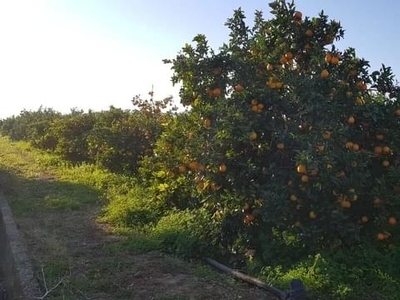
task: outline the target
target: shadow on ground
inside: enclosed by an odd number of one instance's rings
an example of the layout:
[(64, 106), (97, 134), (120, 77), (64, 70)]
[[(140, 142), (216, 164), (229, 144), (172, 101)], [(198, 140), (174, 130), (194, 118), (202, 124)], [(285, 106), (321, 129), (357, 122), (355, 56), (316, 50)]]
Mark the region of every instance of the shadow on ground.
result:
[(180, 260), (155, 252), (143, 254), (135, 253), (123, 246), (126, 237), (114, 236), (106, 225), (95, 222), (104, 201), (99, 191), (84, 185), (57, 181), (56, 177), (49, 174), (38, 174), (33, 178), (28, 179), (6, 170), (0, 170), (0, 187), (9, 201), (14, 213), (15, 220), (25, 240), (34, 269), (34, 273), (44, 294), (48, 292), (46, 299), (142, 299), (179, 300), (188, 299), (276, 299), (263, 291), (255, 289), (201, 267), (186, 263)]

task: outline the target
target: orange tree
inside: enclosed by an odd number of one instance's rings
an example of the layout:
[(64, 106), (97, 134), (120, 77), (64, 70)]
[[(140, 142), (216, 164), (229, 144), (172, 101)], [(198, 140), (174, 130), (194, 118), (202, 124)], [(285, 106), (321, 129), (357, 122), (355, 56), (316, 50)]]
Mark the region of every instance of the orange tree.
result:
[(387, 246), (398, 243), (397, 226), (400, 198), (400, 170), (399, 163), (400, 137), (399, 128), (400, 120), (399, 89), (395, 84), (390, 68), (383, 66), (381, 70), (369, 74), (368, 61), (357, 57), (354, 49), (339, 51), (333, 43), (342, 38), (344, 32), (338, 22), (329, 20), (323, 13), (313, 18), (303, 17), (293, 4), (275, 0), (271, 5), (273, 18), (265, 20), (261, 12), (256, 11), (253, 27), (246, 26), (244, 12), (238, 9), (226, 24), (230, 31), (229, 40), (216, 52), (209, 48), (205, 35), (197, 35), (191, 44), (186, 44), (175, 59), (164, 61), (173, 65), (173, 82), (181, 84), (180, 96), (183, 104), (189, 107), (188, 111), (169, 123), (157, 144), (154, 157), (147, 158), (143, 163), (142, 175), (149, 180), (166, 207), (182, 209), (202, 207), (208, 209), (214, 221), (220, 222), (223, 245), (238, 252), (250, 247), (267, 260), (271, 252), (271, 246), (293, 245), (308, 251), (373, 241)]

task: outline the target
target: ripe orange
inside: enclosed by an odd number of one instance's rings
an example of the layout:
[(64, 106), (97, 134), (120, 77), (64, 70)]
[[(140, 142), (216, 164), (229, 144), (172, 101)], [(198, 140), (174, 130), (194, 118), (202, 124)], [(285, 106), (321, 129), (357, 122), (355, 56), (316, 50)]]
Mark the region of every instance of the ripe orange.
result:
[(397, 219), (395, 217), (391, 217), (388, 219), (388, 223), (391, 225), (396, 225), (397, 223)]
[(325, 79), (326, 78), (330, 75), (329, 74), (328, 70), (325, 69), (321, 71), (321, 77)]
[(186, 166), (182, 165), (180, 165), (178, 169), (179, 173), (181, 173), (181, 174), (185, 173), (187, 169), (186, 170)]
[(216, 98), (220, 96), (222, 93), (221, 89), (219, 88), (215, 88), (210, 92), (212, 93), (212, 97)]
[(288, 63), (288, 59), (283, 55), (280, 59), (280, 63), (283, 64), (287, 64)]
[(296, 195), (292, 194), (291, 196), (290, 194), (290, 200), (293, 201), (297, 201), (297, 199), (298, 199)]
[(301, 180), (303, 183), (307, 183), (309, 181), (309, 177), (307, 175), (303, 175), (301, 176)]
[(367, 223), (369, 220), (370, 219), (366, 216), (362, 216), (361, 218), (361, 222), (363, 223)]
[(256, 99), (252, 99), (254, 100), (251, 100), (251, 105), (254, 106), (258, 104), (258, 101)]
[(383, 148), (381, 146), (378, 146), (374, 147), (374, 153), (378, 156), (382, 154), (383, 152)]
[(283, 87), (283, 83), (281, 82), (276, 82), (275, 84), (275, 88), (280, 89)]
[(339, 59), (337, 56), (333, 56), (331, 60), (331, 64), (336, 65), (338, 64), (340, 60)]
[(373, 201), (374, 206), (375, 205), (379, 205), (383, 203), (383, 202), (380, 198), (376, 197), (375, 197)]
[(388, 160), (384, 160), (383, 162), (382, 160), (382, 166), (387, 167), (391, 166), (390, 165), (390, 162)]
[(353, 145), (354, 145), (351, 141), (347, 141), (349, 142), (346, 142), (345, 147), (348, 149), (353, 149)]
[(361, 91), (365, 91), (367, 89), (367, 85), (362, 81), (358, 81), (356, 84), (356, 85)]
[(305, 174), (307, 170), (306, 166), (302, 164), (301, 164), (297, 166), (297, 172), (301, 174)]
[(306, 36), (308, 37), (312, 37), (314, 34), (313, 30), (309, 29), (307, 29), (305, 33)]
[(390, 147), (386, 146), (385, 145), (382, 149), (383, 153), (385, 154), (389, 154), (391, 151)]
[(236, 92), (240, 92), (239, 93), (244, 91), (244, 87), (240, 84), (236, 84), (234, 87), (234, 89)]
[(251, 132), (249, 136), (250, 140), (256, 140), (257, 138), (258, 137), (256, 132)]
[(210, 128), (212, 123), (210, 119), (205, 119), (203, 123), (204, 127), (209, 128)]
[(313, 211), (310, 211), (309, 214), (309, 218), (312, 219), (316, 219), (317, 218), (317, 214)]
[(283, 142), (279, 142), (281, 143), (277, 143), (277, 149), (282, 150), (284, 150), (285, 146)]
[(227, 166), (226, 165), (222, 163), (221, 165), (220, 163), (219, 170), (221, 173), (225, 173), (227, 170)]
[(330, 139), (331, 135), (331, 132), (327, 131), (324, 131), (322, 134), (323, 139), (327, 140)]
[(348, 124), (351, 125), (355, 124), (356, 119), (355, 118), (354, 116), (350, 116), (347, 121)]
[(289, 61), (293, 59), (293, 53), (292, 52), (288, 52), (284, 54), (285, 58)]
[(326, 53), (325, 58), (325, 62), (329, 64), (331, 63), (333, 57), (331, 53), (327, 52), (329, 53)]
[(340, 202), (341, 207), (346, 208), (351, 208), (351, 202), (347, 200), (344, 200)]
[(354, 143), (352, 147), (352, 150), (356, 152), (360, 150), (360, 146), (356, 143)]
[(260, 103), (258, 105), (257, 103), (257, 107), (260, 111), (261, 110), (264, 108), (264, 104)]
[(376, 236), (377, 239), (381, 241), (385, 240), (387, 237), (384, 233), (378, 233)]
[(296, 11), (294, 14), (294, 18), (297, 20), (301, 20), (302, 18), (302, 13), (300, 11)]
[(318, 145), (317, 148), (319, 152), (323, 152), (325, 148), (325, 146), (323, 145)]

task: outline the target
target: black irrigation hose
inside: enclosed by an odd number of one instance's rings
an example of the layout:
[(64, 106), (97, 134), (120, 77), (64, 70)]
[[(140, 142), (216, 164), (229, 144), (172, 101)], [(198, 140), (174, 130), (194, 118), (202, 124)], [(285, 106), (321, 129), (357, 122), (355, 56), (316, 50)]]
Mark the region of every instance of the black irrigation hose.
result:
[(238, 271), (236, 271), (210, 258), (205, 258), (205, 261), (214, 267), (221, 271), (246, 282), (252, 284), (273, 294), (277, 296), (282, 300), (306, 300), (306, 293), (302, 283), (300, 280), (292, 280), (291, 285), (292, 290), (287, 292), (278, 289), (268, 285), (260, 280), (244, 274)]

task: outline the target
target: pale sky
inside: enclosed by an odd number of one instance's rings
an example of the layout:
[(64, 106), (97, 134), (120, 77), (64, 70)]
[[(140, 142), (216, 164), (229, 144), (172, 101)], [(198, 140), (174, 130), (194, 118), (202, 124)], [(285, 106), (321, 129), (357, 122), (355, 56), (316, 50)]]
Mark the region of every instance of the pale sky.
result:
[[(268, 17), (268, 0), (232, 0), (228, 1), (196, 0), (161, 0), (0, 0), (0, 119), (18, 113), (23, 109), (36, 110), (39, 106), (50, 107), (62, 112), (68, 112), (72, 108), (102, 110), (112, 105), (123, 108), (132, 108), (130, 101), (135, 94), (146, 96), (154, 84), (155, 98), (163, 98), (173, 94), (177, 100), (177, 88), (172, 87), (170, 66), (162, 63), (161, 59), (174, 57), (185, 43), (190, 42), (197, 33), (204, 33), (215, 49), (228, 39), (228, 31), (224, 25), (227, 18), (231, 17), (235, 8), (242, 7), (249, 21), (252, 21), (255, 9), (262, 9)], [(397, 15), (400, 8), (400, 1), (392, 0), (346, 0), (329, 1), (307, 0), (297, 0), (297, 7), (304, 15), (315, 16), (322, 8), (333, 19), (340, 21), (346, 31), (344, 41), (337, 44), (342, 49), (349, 46), (355, 47), (358, 55), (370, 61), (373, 69), (379, 68), (382, 63), (391, 66), (396, 74), (400, 74), (400, 65), (397, 55), (400, 45)]]

